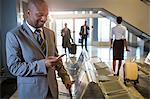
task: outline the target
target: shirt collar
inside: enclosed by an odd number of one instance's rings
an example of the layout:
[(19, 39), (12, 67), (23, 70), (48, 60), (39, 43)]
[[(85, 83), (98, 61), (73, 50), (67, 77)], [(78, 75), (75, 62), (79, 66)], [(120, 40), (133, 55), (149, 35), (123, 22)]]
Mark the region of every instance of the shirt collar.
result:
[[(32, 26), (26, 21), (27, 26), (31, 29), (32, 32), (36, 32), (34, 31), (37, 29)], [(37, 28), (40, 29), (42, 31), (43, 31), (42, 28)]]
[(122, 24), (117, 24), (117, 26), (122, 26)]

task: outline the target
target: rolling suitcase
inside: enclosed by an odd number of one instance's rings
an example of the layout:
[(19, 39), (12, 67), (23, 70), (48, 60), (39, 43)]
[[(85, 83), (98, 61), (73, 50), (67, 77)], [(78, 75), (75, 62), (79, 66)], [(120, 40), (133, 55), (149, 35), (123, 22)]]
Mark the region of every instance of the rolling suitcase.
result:
[(72, 46), (70, 47), (69, 48), (69, 53), (74, 54), (76, 54), (77, 45), (74, 43), (70, 45)]
[(130, 81), (134, 81), (134, 84), (138, 83), (138, 65), (136, 63), (132, 62), (125, 62), (124, 67), (123, 65), (124, 69), (124, 83), (126, 86), (126, 82)]

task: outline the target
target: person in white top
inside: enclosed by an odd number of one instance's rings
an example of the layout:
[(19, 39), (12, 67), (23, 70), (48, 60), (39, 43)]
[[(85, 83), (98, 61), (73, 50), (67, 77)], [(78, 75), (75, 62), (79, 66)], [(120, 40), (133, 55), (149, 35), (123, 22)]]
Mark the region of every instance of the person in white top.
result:
[[(117, 75), (118, 76), (119, 76), (119, 72), (122, 62), (122, 61), (124, 58), (124, 44), (126, 48), (126, 51), (129, 51), (126, 40), (125, 35), (127, 32), (127, 28), (121, 24), (122, 22), (122, 17), (118, 16), (120, 17), (117, 17), (116, 22), (117, 20), (117, 24), (116, 26), (112, 28), (111, 34), (110, 37), (111, 35), (110, 40), (110, 48), (113, 48), (113, 69), (114, 73), (115, 73), (116, 60), (119, 60)], [(113, 36), (114, 38), (114, 43), (113, 40)], [(113, 74), (115, 75), (117, 74), (115, 74)]]
[(149, 65), (150, 65), (150, 50), (148, 54), (147, 56), (148, 57), (146, 57), (144, 62)]

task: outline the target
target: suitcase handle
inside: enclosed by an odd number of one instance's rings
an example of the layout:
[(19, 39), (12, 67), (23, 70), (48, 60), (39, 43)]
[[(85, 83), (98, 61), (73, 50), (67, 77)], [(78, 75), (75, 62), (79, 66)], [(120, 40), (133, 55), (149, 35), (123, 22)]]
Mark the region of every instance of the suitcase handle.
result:
[[(71, 88), (70, 86), (68, 89), (69, 91), (70, 99), (73, 99)], [(72, 84), (76, 82), (74, 81), (73, 79)]]
[(75, 43), (73, 39), (70, 40), (72, 40), (72, 44), (76, 44)]
[(67, 90), (69, 90), (70, 99), (73, 99), (72, 94), (71, 87)]

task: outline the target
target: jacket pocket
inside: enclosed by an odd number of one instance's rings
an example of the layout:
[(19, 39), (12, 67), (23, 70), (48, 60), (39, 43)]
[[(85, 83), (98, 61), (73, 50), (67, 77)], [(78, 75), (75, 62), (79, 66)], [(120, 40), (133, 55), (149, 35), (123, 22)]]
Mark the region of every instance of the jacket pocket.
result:
[(25, 84), (35, 84), (36, 82), (36, 78), (32, 77), (17, 77), (17, 80), (18, 84), (22, 84), (20, 83)]

